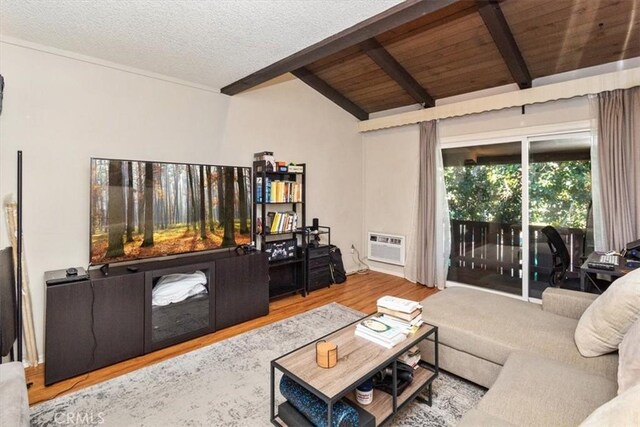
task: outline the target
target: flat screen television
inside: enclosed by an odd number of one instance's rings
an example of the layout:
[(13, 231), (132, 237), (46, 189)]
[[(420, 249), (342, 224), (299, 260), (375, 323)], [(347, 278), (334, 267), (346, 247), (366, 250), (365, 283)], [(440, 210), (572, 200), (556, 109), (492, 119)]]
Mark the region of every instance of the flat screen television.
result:
[(251, 242), (251, 168), (245, 167), (91, 158), (90, 218), (90, 264), (102, 264), (233, 247)]

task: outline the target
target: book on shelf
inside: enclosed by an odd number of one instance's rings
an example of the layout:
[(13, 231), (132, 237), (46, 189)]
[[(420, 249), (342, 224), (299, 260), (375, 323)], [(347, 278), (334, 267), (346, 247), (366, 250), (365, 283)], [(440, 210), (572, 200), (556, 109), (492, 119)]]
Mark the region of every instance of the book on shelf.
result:
[(419, 348), (416, 346), (414, 346), (399, 357), (398, 360), (416, 369), (418, 368), (420, 359), (421, 359), (421, 354)]
[(274, 233), (275, 233), (278, 227), (279, 217), (280, 219), (280, 213), (275, 211), (272, 219), (271, 226), (269, 232), (273, 234)]
[(267, 218), (267, 225), (266, 229), (268, 233), (273, 234), (292, 232), (296, 229), (297, 225), (298, 216), (296, 212), (291, 211), (287, 212), (269, 212)]
[(265, 232), (266, 233), (270, 232), (271, 230), (272, 225), (273, 225), (276, 212), (268, 212), (266, 217), (264, 226)]
[(394, 327), (382, 322), (375, 318), (367, 318), (359, 323), (356, 327), (355, 335), (369, 340), (376, 343), (384, 346), (387, 348), (391, 348), (406, 339), (406, 335), (400, 328)]
[(262, 177), (258, 177), (256, 180), (256, 202), (262, 203), (262, 187), (265, 186), (265, 203), (294, 203), (302, 201), (302, 184), (294, 181), (289, 181), (273, 180), (267, 177), (264, 178), (264, 183)]
[(411, 314), (415, 312), (415, 310), (423, 308), (418, 302), (405, 299), (397, 297), (389, 296), (383, 296), (377, 300), (377, 304), (378, 308), (382, 308), (398, 312), (407, 314)]
[(255, 198), (257, 203), (262, 203), (262, 177), (257, 177), (256, 180), (256, 196)]
[(268, 202), (272, 203), (276, 202), (277, 186), (277, 181), (275, 182), (267, 178), (266, 180), (267, 184), (268, 197), (267, 198)]

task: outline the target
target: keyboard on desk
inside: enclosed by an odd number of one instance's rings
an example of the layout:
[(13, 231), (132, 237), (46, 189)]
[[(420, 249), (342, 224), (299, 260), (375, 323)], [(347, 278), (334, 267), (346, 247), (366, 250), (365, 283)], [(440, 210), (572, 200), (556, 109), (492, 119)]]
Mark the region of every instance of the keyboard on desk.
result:
[(615, 268), (618, 264), (618, 255), (601, 255), (599, 259), (595, 261), (588, 262), (588, 267), (590, 268), (610, 271), (615, 270)]
[(600, 263), (617, 265), (618, 263), (618, 258), (620, 258), (616, 255), (601, 255), (598, 261)]

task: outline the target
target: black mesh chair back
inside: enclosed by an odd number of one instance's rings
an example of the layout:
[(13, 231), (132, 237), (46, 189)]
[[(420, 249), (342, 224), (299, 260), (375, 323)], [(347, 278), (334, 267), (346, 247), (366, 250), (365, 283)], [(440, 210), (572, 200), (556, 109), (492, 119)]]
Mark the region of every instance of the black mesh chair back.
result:
[(570, 255), (564, 241), (556, 229), (551, 226), (546, 226), (540, 231), (547, 237), (547, 241), (553, 257), (553, 270), (549, 278), (549, 282), (551, 286), (557, 287), (561, 286), (564, 281), (566, 274), (571, 262)]
[(16, 333), (17, 326), (16, 309), (15, 280), (13, 263), (12, 248), (10, 247), (0, 250), (0, 351), (2, 356), (9, 354), (17, 338)]
[(584, 261), (595, 249), (594, 238), (594, 230), (593, 209), (593, 205), (590, 200), (587, 211), (585, 232), (583, 242), (583, 246), (582, 257)]

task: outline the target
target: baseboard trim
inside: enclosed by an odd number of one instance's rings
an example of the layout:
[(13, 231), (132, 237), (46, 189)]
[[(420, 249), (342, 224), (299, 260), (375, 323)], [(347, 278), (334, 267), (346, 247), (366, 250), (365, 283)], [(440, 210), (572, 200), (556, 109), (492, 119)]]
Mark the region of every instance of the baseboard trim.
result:
[(378, 272), (391, 275), (398, 277), (405, 278), (406, 280), (404, 273), (397, 272), (395, 271), (389, 270), (375, 266), (371, 266), (370, 269), (372, 271)]

